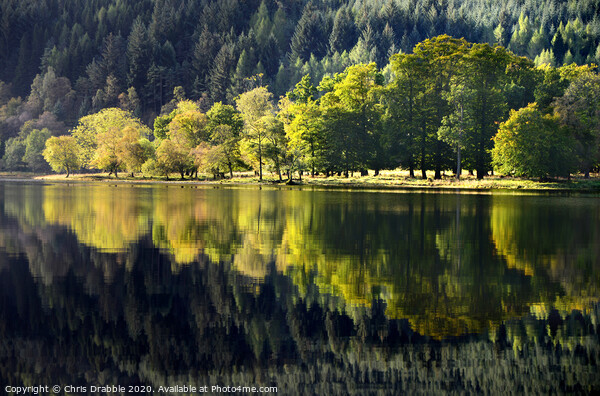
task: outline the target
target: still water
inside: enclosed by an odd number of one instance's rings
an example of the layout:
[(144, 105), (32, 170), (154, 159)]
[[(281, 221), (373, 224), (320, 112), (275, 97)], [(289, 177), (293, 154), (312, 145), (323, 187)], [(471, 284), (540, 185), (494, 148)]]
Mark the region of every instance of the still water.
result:
[(15, 386), (54, 384), (86, 387), (107, 385), (175, 386), (277, 386), (279, 394), (516, 393), (589, 393), (600, 388), (600, 208), (598, 196), (586, 196), (297, 190), (286, 188), (205, 188), (174, 186), (14, 183), (0, 183), (0, 383)]

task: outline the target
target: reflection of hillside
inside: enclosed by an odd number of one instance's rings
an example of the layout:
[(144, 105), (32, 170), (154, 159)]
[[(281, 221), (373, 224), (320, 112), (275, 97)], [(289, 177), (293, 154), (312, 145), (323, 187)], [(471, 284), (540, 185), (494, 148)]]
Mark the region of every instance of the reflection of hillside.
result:
[[(275, 272), (287, 275), (297, 288), (293, 295), (303, 298), (316, 289), (322, 295), (336, 295), (347, 307), (372, 308), (373, 301), (381, 301), (388, 319), (408, 319), (413, 330), (438, 339), (483, 331), (530, 312), (540, 313), (559, 306), (565, 313), (573, 309), (582, 309), (598, 299), (599, 275), (596, 269), (599, 255), (598, 209), (592, 210), (581, 202), (572, 207), (560, 201), (504, 196), (322, 192), (266, 189), (202, 189), (168, 186), (140, 187), (96, 185), (4, 187), (4, 211), (19, 232), (8, 231), (0, 235), (0, 244), (6, 252), (26, 253), (32, 272), (51, 284), (54, 278), (66, 276), (71, 267), (78, 275), (90, 270), (75, 269), (81, 259), (75, 242), (60, 235), (63, 229), (68, 228), (79, 242), (92, 248), (89, 257), (106, 278), (113, 278), (120, 268), (130, 269), (136, 243), (142, 239), (169, 256), (172, 268), (178, 271), (195, 262), (226, 264), (255, 283), (261, 283)], [(555, 212), (556, 216), (550, 220), (546, 214)]]
[[(64, 276), (45, 286), (29, 273), (22, 259), (13, 260), (0, 277), (0, 354), (0, 382), (5, 383), (24, 383), (28, 381), (60, 383), (76, 380), (90, 384), (117, 383), (124, 385), (172, 385), (184, 383), (244, 383), (279, 386), (278, 392), (286, 394), (379, 394), (382, 388), (391, 394), (437, 394), (442, 390), (463, 394), (480, 393), (483, 388), (494, 394), (504, 392), (520, 394), (524, 389), (533, 394), (584, 393), (599, 389), (600, 379), (597, 374), (600, 351), (597, 329), (600, 311), (598, 307), (584, 314), (572, 312), (563, 317), (551, 310), (543, 319), (532, 315), (500, 324), (494, 332), (439, 342), (415, 333), (405, 321), (391, 319), (383, 315), (384, 305), (377, 303), (370, 308), (347, 309), (309, 296), (292, 298), (291, 278), (271, 271), (259, 288), (246, 288), (238, 273), (231, 266), (209, 262), (173, 268), (170, 258), (151, 246), (149, 239), (135, 244), (127, 253), (129, 262), (127, 271), (122, 267), (109, 282), (99, 276), (82, 283), (80, 276)], [(0, 262), (7, 257), (0, 253)]]

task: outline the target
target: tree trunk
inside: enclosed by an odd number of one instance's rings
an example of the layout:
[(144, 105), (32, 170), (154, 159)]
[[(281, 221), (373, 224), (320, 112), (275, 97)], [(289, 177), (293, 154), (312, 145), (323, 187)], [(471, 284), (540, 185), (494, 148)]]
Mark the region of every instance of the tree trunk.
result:
[(462, 172), (461, 167), (461, 150), (460, 145), (458, 145), (457, 150), (457, 165), (456, 172), (455, 176), (456, 180), (460, 180), (461, 172)]
[(374, 176), (379, 176), (380, 170), (379, 169), (375, 169)]
[(259, 141), (259, 147), (258, 145), (259, 151), (259, 181), (261, 181), (261, 183), (263, 179), (262, 168), (262, 146), (260, 138)]

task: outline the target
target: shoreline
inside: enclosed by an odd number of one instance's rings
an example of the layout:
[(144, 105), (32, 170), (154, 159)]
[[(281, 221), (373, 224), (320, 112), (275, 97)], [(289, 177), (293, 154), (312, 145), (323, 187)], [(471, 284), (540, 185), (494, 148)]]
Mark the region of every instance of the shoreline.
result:
[(176, 185), (180, 186), (229, 187), (258, 187), (296, 189), (348, 190), (411, 191), (454, 192), (487, 192), (570, 193), (600, 194), (600, 178), (582, 179), (576, 179), (569, 181), (542, 182), (524, 179), (491, 177), (481, 180), (473, 178), (465, 178), (458, 182), (451, 178), (447, 178), (440, 180), (411, 179), (403, 176), (369, 176), (344, 178), (306, 177), (291, 184), (273, 179), (266, 179), (260, 182), (253, 176), (244, 176), (218, 180), (206, 179), (167, 179), (146, 178), (125, 176), (121, 178), (109, 177), (106, 173), (84, 174), (75, 174), (67, 178), (63, 175), (47, 174), (0, 173), (0, 181), (56, 183), (91, 183), (143, 185)]

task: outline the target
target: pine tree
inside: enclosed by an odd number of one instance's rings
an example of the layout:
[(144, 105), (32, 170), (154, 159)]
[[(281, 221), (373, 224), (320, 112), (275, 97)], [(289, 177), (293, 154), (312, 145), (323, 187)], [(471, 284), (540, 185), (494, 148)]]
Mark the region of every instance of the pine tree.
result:
[(233, 60), (233, 55), (231, 46), (227, 44), (224, 44), (219, 51), (215, 58), (209, 75), (208, 87), (212, 101), (215, 102), (225, 102), (226, 97), (224, 96), (229, 85), (230, 77), (230, 71)]
[(552, 40), (552, 47), (556, 60), (558, 64), (563, 64), (563, 59), (566, 53), (567, 49), (563, 32), (564, 32), (564, 28), (561, 22)]
[(127, 85), (140, 89), (145, 85), (147, 72), (150, 60), (150, 51), (146, 28), (140, 17), (137, 17), (134, 23), (128, 38), (127, 51), (128, 70), (127, 75)]
[(314, 7), (312, 3), (308, 3), (304, 9), (302, 16), (296, 26), (295, 32), (291, 42), (291, 59), (299, 58), (304, 61), (309, 60), (311, 53), (320, 58), (325, 54), (327, 49), (326, 40), (325, 22), (321, 13)]
[(333, 25), (332, 31), (329, 37), (329, 53), (332, 54), (336, 52), (342, 53), (345, 50), (350, 50), (355, 45), (357, 37), (355, 26), (349, 11), (347, 7), (341, 7), (336, 13)]

